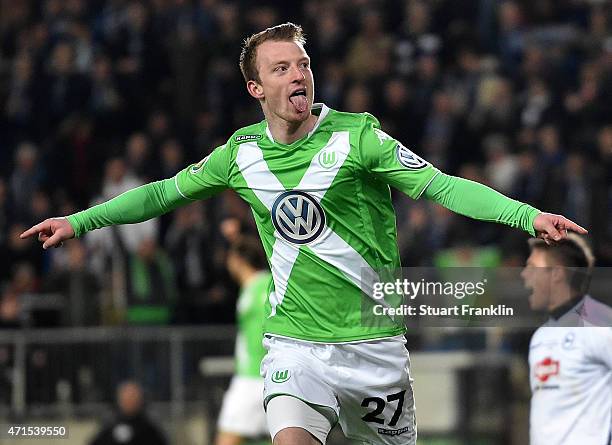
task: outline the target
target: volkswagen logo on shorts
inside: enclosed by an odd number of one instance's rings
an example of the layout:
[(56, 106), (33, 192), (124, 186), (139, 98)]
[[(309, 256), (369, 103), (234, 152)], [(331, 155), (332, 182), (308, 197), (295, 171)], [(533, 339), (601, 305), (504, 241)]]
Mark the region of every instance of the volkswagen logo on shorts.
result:
[(400, 163), (405, 167), (409, 169), (420, 169), (426, 166), (427, 162), (400, 143), (398, 143), (396, 148), (397, 152), (397, 158)]
[(314, 241), (322, 232), (325, 226), (325, 217), (323, 209), (316, 199), (305, 192), (297, 191), (288, 191), (281, 194), (275, 201), (272, 207), (272, 219), (274, 226), (280, 235), (288, 241), (297, 244), (305, 244)]

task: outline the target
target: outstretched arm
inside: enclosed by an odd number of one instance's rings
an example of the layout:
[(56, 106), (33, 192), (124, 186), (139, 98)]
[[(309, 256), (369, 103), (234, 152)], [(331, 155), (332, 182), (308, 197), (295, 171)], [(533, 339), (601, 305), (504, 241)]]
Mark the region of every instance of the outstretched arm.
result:
[(425, 190), (422, 196), (457, 213), (476, 219), (501, 223), (524, 230), (532, 235), (543, 238), (547, 243), (551, 241), (558, 241), (567, 236), (567, 231), (571, 230), (581, 234), (588, 233), (585, 229), (562, 216), (541, 212), (537, 209), (527, 204), (512, 199), (480, 183), (442, 173), (438, 173)]
[(209, 155), (198, 163), (187, 167), (172, 178), (150, 183), (128, 191), (104, 203), (66, 217), (48, 219), (23, 232), (20, 236), (22, 239), (38, 234), (38, 240), (43, 242), (43, 249), (60, 246), (64, 240), (80, 236), (88, 231), (112, 225), (138, 223), (159, 216), (187, 203), (212, 196), (228, 187), (228, 151), (224, 145), (217, 148)]
[(108, 201), (67, 217), (48, 219), (30, 228), (20, 235), (22, 239), (38, 234), (38, 240), (43, 242), (43, 248), (58, 247), (64, 240), (80, 236), (88, 231), (116, 224), (127, 224), (138, 223), (159, 216), (192, 201), (180, 195), (175, 185), (175, 180), (172, 178), (147, 184), (128, 191)]

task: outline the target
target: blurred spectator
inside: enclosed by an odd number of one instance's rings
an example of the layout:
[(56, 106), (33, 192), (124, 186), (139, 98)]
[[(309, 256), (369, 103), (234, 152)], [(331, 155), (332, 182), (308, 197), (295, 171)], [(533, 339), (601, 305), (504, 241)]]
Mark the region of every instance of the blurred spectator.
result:
[[(69, 28), (69, 32), (72, 37), (75, 56), (74, 59), (75, 68), (78, 73), (87, 74), (91, 71), (94, 55), (94, 47), (91, 30), (85, 22), (75, 20), (70, 23)], [(84, 6), (82, 0), (73, 0), (67, 4), (70, 5), (79, 5), (78, 8), (82, 10), (75, 14), (73, 14), (78, 16), (84, 10)]]
[(129, 381), (120, 385), (117, 390), (117, 412), (114, 420), (107, 426), (106, 426), (91, 440), (90, 445), (164, 445), (168, 442), (163, 433), (158, 427), (149, 417), (146, 412), (144, 396), (142, 387), (137, 382)]
[(456, 67), (447, 82), (447, 87), (451, 93), (459, 111), (465, 113), (469, 110), (473, 109), (478, 98), (479, 89), (482, 79), (482, 68), (483, 62), (473, 47), (462, 47), (456, 57)]
[(41, 97), (38, 102), (38, 112), (48, 117), (46, 129), (51, 128), (56, 125), (65, 117), (75, 112), (84, 110), (86, 105), (89, 101), (91, 82), (87, 76), (78, 72), (75, 65), (75, 55), (73, 46), (68, 41), (59, 41), (53, 48), (48, 65), (40, 86), (42, 90), (48, 95), (43, 101)]
[(458, 127), (458, 123), (453, 101), (450, 95), (442, 90), (434, 94), (431, 110), (424, 123), (424, 133), (421, 148), (425, 158), (442, 169), (448, 169), (449, 165), (448, 158), (453, 153), (449, 153), (450, 149), (456, 141)]
[(427, 52), (420, 55), (416, 61), (416, 69), (413, 77), (414, 89), (415, 109), (424, 114), (430, 109), (433, 95), (436, 90), (440, 87), (441, 81), (441, 77), (439, 60), (436, 54)]
[(178, 318), (183, 321), (196, 321), (205, 298), (205, 290), (213, 285), (215, 278), (213, 259), (208, 248), (212, 243), (209, 227), (204, 217), (203, 203), (198, 202), (176, 210), (176, 214), (166, 234), (164, 246), (167, 250), (172, 262), (176, 275), (178, 293), (181, 296), (178, 309), (179, 313)]
[(585, 159), (583, 155), (579, 153), (570, 153), (567, 159), (564, 172), (565, 176), (563, 180), (566, 184), (564, 192), (564, 213), (572, 215), (575, 219), (581, 217), (585, 225), (591, 227), (592, 213), (592, 205), (591, 198), (593, 197), (592, 182), (592, 178), (588, 173), (589, 170)]
[(29, 263), (25, 262), (14, 263), (12, 269), (12, 280), (6, 284), (0, 295), (0, 326), (13, 328), (21, 326), (25, 323), (30, 323), (34, 322), (33, 315), (28, 307), (24, 306), (23, 295), (30, 294), (37, 290), (37, 282), (34, 270)]
[(218, 125), (218, 117), (215, 113), (203, 111), (198, 113), (195, 119), (195, 131), (194, 140), (196, 157), (199, 160), (203, 158), (211, 152), (216, 146), (216, 128)]
[(132, 253), (128, 258), (127, 281), (127, 308), (126, 319), (129, 324), (140, 325), (169, 324), (172, 319), (177, 297), (175, 274), (172, 264), (166, 253), (153, 238), (142, 239), (136, 253)]
[(469, 117), (472, 125), (477, 133), (484, 135), (491, 133), (500, 133), (508, 137), (513, 137), (518, 124), (518, 110), (516, 101), (514, 97), (513, 86), (509, 79), (497, 77), (490, 77), (483, 79), (479, 86), (478, 98), (473, 112)]
[(384, 86), (383, 99), (383, 111), (380, 117), (383, 126), (388, 134), (392, 134), (397, 139), (406, 145), (416, 145), (421, 134), (421, 128), (422, 124), (418, 114), (414, 109), (414, 105), (411, 100), (411, 95), (412, 91), (408, 88), (408, 83), (400, 78), (392, 78), (387, 81)]
[(143, 133), (133, 133), (128, 139), (126, 145), (126, 158), (127, 164), (126, 166), (129, 173), (135, 177), (137, 181), (143, 183), (150, 182), (151, 179), (156, 176), (156, 172), (153, 171), (154, 167), (150, 145), (148, 137)]
[(21, 324), (21, 310), (18, 295), (11, 287), (6, 287), (2, 292), (0, 296), (0, 328), (18, 328)]
[(89, 109), (99, 120), (101, 125), (115, 127), (112, 121), (113, 117), (120, 113), (121, 108), (124, 104), (124, 99), (117, 85), (113, 71), (112, 60), (104, 54), (100, 54), (95, 57), (91, 74), (92, 80), (91, 93), (89, 105)]
[(309, 52), (312, 48), (312, 53), (309, 53), (315, 66), (326, 61), (340, 60), (346, 52), (347, 33), (339, 16), (337, 9), (330, 5), (321, 5), (322, 10), (314, 18), (316, 27), (320, 31), (312, 35), (312, 41), (309, 47)]
[(583, 65), (581, 70), (578, 89), (570, 93), (565, 96), (565, 107), (572, 120), (589, 129), (594, 125), (605, 123), (610, 118), (612, 107), (607, 99), (609, 99), (612, 92), (610, 89), (610, 79), (605, 79), (601, 69), (600, 65), (595, 62), (588, 62)]
[(404, 12), (404, 19), (398, 32), (394, 48), (396, 59), (396, 68), (399, 74), (404, 75), (412, 74), (416, 69), (416, 61), (419, 56), (423, 54), (434, 54), (441, 51), (443, 43), (441, 37), (431, 30), (432, 20), (429, 2), (418, 0), (404, 2), (405, 7)]
[(161, 170), (158, 176), (160, 178), (168, 178), (173, 176), (185, 167), (184, 150), (178, 139), (168, 139), (161, 145), (159, 150), (160, 162), (160, 166)]
[(234, 217), (230, 217), (223, 220), (220, 226), (220, 231), (224, 238), (230, 245), (237, 242), (240, 237), (243, 230), (241, 223), (239, 219)]
[[(118, 157), (116, 157), (109, 160), (106, 165), (104, 181), (102, 187), (102, 199), (106, 200), (119, 195), (124, 192), (130, 189), (138, 186), (142, 184), (135, 175), (129, 168), (125, 160)], [(140, 148), (135, 152), (140, 153)]]
[(147, 136), (150, 142), (153, 152), (157, 152), (162, 143), (172, 136), (172, 129), (169, 115), (164, 109), (158, 109), (150, 113), (147, 124)]
[[(349, 74), (353, 79), (361, 81), (369, 80), (383, 73), (388, 73), (388, 67), (381, 66), (382, 62), (389, 57), (392, 45), (392, 41), (390, 36), (385, 31), (382, 13), (376, 10), (366, 10), (361, 17), (361, 24), (359, 33), (350, 41), (345, 63)], [(372, 63), (375, 59), (376, 63)]]
[(28, 132), (33, 130), (32, 126), (34, 122), (33, 115), (35, 107), (35, 100), (34, 67), (32, 58), (29, 54), (22, 52), (14, 59), (13, 63), (11, 76), (8, 88), (8, 96), (5, 103), (5, 115), (15, 134), (14, 137), (25, 137)]
[(537, 157), (534, 152), (526, 150), (519, 154), (518, 159), (518, 169), (513, 191), (512, 195), (518, 199), (525, 202), (531, 202), (539, 206), (539, 202), (542, 198), (542, 191), (545, 179), (539, 174)]
[(493, 134), (486, 137), (483, 143), (487, 161), (485, 168), (485, 175), (487, 179), (487, 183), (497, 190), (505, 194), (509, 194), (514, 190), (515, 182), (518, 176), (518, 163), (514, 156), (509, 151), (509, 142), (503, 135)]
[(431, 218), (425, 205), (414, 205), (409, 209), (407, 218), (404, 224), (399, 227), (399, 245), (402, 264), (405, 267), (427, 267), (432, 265), (432, 255), (433, 251)]
[(344, 108), (348, 111), (357, 113), (364, 112), (369, 109), (372, 104), (372, 97), (370, 91), (364, 84), (360, 83), (355, 83), (347, 90)]
[(324, 102), (331, 108), (338, 109), (341, 107), (346, 81), (346, 74), (344, 65), (338, 61), (331, 61), (324, 65), (321, 85), (319, 88), (319, 94)]
[(46, 292), (57, 292), (65, 297), (65, 308), (62, 312), (62, 326), (94, 326), (99, 325), (101, 320), (100, 283), (97, 277), (87, 267), (87, 253), (85, 245), (79, 240), (73, 240), (66, 245), (68, 257), (67, 264), (62, 267), (54, 268), (43, 288)]
[(565, 150), (562, 145), (558, 127), (554, 125), (546, 125), (537, 132), (537, 143), (536, 148), (538, 151), (538, 169), (539, 173), (544, 179), (544, 188), (547, 192), (546, 199), (542, 202), (552, 211), (561, 211), (560, 207), (561, 203), (551, 198), (555, 191), (552, 187), (556, 177), (560, 176), (566, 157)]
[(525, 31), (523, 13), (518, 2), (514, 1), (504, 1), (499, 3), (498, 14), (499, 31), (498, 50), (501, 60), (503, 69), (514, 77), (518, 75), (518, 69), (522, 57), (525, 44)]
[(526, 128), (535, 128), (552, 120), (556, 111), (554, 110), (555, 103), (549, 87), (541, 78), (533, 78), (528, 83), (526, 88), (521, 95), (520, 102), (520, 115), (521, 125)]
[(96, 177), (99, 172), (99, 168), (106, 156), (104, 149), (106, 145), (101, 138), (94, 134), (95, 122), (85, 116), (75, 117), (64, 120), (57, 134), (56, 144), (57, 150), (48, 154), (47, 159), (47, 164), (54, 173), (53, 177), (48, 182), (51, 189), (58, 188), (63, 193), (69, 193), (71, 198), (75, 199), (80, 206), (87, 206), (91, 199), (92, 194), (97, 192), (99, 185)]
[(52, 204), (50, 199), (46, 192), (42, 190), (36, 190), (33, 195), (30, 205), (30, 215), (31, 221), (38, 221), (43, 220), (52, 216)]
[(30, 143), (24, 142), (18, 146), (15, 156), (15, 165), (10, 180), (10, 189), (12, 201), (14, 208), (14, 216), (17, 221), (31, 221), (30, 205), (35, 191), (42, 186), (43, 176), (43, 170), (40, 162), (38, 150), (36, 146)]

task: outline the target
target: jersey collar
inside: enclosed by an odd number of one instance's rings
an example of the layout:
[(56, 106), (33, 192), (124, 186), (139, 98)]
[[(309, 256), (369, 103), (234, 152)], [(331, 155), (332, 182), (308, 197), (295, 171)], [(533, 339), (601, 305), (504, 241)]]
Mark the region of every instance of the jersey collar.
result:
[[(329, 112), (329, 108), (325, 104), (321, 103), (315, 103), (312, 107), (311, 112), (316, 115), (318, 112), (318, 117), (316, 122), (312, 130), (308, 133), (304, 139), (305, 140), (311, 137), (318, 128)], [(270, 130), (266, 121), (266, 134), (271, 142), (276, 144), (277, 143), (274, 139)]]
[(572, 311), (573, 312), (579, 313), (579, 306), (582, 301), (583, 303), (584, 295), (579, 295), (572, 298), (560, 306), (556, 308), (549, 312), (550, 317), (557, 321), (564, 316)]

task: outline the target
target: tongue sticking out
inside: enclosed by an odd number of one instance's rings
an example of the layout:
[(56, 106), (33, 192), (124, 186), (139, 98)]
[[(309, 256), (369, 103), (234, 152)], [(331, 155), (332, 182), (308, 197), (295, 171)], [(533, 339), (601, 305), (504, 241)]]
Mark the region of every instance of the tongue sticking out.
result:
[(297, 110), (299, 113), (306, 111), (308, 103), (307, 100), (306, 96), (302, 95), (295, 95), (297, 96), (292, 96), (289, 98), (290, 100)]

